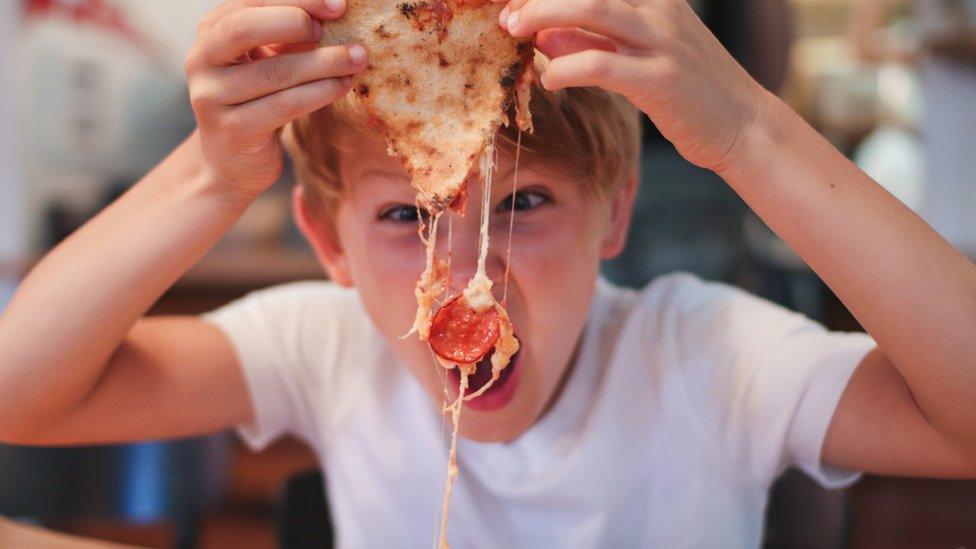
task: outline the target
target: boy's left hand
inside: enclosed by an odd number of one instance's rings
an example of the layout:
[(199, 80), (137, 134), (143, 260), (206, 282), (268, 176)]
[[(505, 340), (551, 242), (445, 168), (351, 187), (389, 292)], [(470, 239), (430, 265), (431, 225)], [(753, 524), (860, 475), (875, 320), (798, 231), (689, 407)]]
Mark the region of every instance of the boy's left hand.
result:
[(749, 132), (766, 92), (728, 53), (684, 0), (511, 0), (500, 14), (499, 23), (515, 37), (536, 36), (536, 47), (552, 59), (541, 78), (542, 84), (549, 90), (580, 86), (597, 86), (623, 95), (650, 117), (664, 136), (670, 140), (687, 160), (703, 168), (719, 171), (734, 161), (739, 146)]

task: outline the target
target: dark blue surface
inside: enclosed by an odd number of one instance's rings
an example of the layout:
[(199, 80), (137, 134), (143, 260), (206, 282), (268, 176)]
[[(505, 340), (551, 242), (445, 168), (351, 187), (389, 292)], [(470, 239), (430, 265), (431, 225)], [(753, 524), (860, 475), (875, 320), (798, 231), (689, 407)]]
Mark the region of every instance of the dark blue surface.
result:
[(228, 435), (221, 434), (209, 437), (128, 445), (67, 448), (26, 448), (0, 445), (0, 514), (44, 520), (91, 518), (115, 519), (138, 523), (153, 522), (200, 512), (212, 506), (220, 499), (227, 485), (230, 453)]

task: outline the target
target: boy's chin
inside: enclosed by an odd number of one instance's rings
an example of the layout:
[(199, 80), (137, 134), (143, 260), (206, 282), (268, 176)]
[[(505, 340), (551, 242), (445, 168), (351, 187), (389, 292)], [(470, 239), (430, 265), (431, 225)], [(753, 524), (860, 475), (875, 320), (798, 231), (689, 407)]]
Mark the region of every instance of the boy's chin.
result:
[(478, 442), (487, 442), (503, 443), (515, 440), (529, 429), (533, 422), (533, 417), (510, 406), (503, 410), (487, 411), (481, 411), (465, 408), (462, 412), (460, 422), (459, 435), (466, 439)]
[[(535, 417), (527, 400), (531, 400), (529, 392), (522, 386), (522, 356), (517, 352), (512, 358), (510, 364), (484, 393), (464, 403), (461, 415), (459, 433), (464, 438), (480, 442), (506, 442), (516, 439), (530, 427)], [(475, 373), (468, 379), (471, 385), (466, 394), (476, 393), (491, 377), (491, 369), (490, 358), (486, 358), (477, 364)], [(459, 370), (453, 369), (448, 372), (449, 383), (455, 384), (460, 381)], [(457, 389), (450, 391), (452, 398), (457, 398)]]

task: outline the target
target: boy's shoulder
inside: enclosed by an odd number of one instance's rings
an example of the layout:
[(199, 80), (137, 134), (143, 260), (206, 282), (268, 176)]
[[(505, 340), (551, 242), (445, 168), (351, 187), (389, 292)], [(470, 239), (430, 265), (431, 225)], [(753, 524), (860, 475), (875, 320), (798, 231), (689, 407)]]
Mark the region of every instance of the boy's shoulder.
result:
[(725, 413), (731, 399), (738, 398), (734, 392), (750, 386), (754, 398), (762, 388), (780, 396), (791, 387), (800, 392), (815, 378), (822, 375), (845, 379), (853, 368), (875, 344), (868, 335), (861, 333), (832, 332), (808, 317), (728, 284), (704, 281), (693, 275), (679, 273), (658, 278), (632, 297), (636, 304), (628, 322), (634, 325), (631, 341), (640, 340), (638, 348), (651, 358), (647, 361), (661, 374), (673, 374), (684, 382), (686, 390), (705, 408), (707, 402), (718, 403), (713, 409), (719, 414)]
[(830, 418), (849, 377), (874, 344), (867, 334), (831, 332), (811, 319), (731, 285), (704, 281), (690, 274), (679, 273), (660, 277), (641, 290), (630, 294), (633, 305), (621, 347), (625, 349), (628, 380), (642, 374), (669, 410), (684, 410), (701, 432), (724, 452), (735, 468), (745, 471), (747, 478), (760, 480), (765, 485), (781, 471), (785, 460), (800, 464), (818, 478), (830, 480), (820, 469), (819, 449)]
[(650, 322), (655, 329), (664, 330), (673, 335), (684, 333), (706, 336), (742, 337), (750, 339), (787, 329), (792, 324), (813, 322), (802, 315), (750, 293), (743, 289), (721, 282), (706, 281), (693, 274), (681, 271), (657, 277), (639, 291), (616, 290), (619, 300), (631, 302), (633, 313), (640, 315), (645, 322)]
[(376, 336), (356, 291), (328, 281), (301, 281), (271, 287), (253, 292), (221, 308), (206, 314), (204, 318), (219, 327), (241, 346), (256, 340), (277, 341), (279, 347), (289, 347), (297, 349), (320, 348), (324, 342), (353, 344), (364, 338), (368, 340)]
[(801, 314), (755, 295), (741, 288), (721, 282), (706, 281), (690, 273), (679, 272), (657, 277), (641, 290), (638, 298), (640, 311), (660, 328), (674, 335), (686, 334), (715, 341), (737, 342), (757, 341), (761, 338), (786, 334), (800, 326), (812, 329), (822, 329), (820, 325)]
[(741, 289), (724, 283), (705, 281), (689, 273), (675, 273), (658, 277), (641, 290), (624, 290), (607, 285), (599, 292), (610, 305), (603, 324), (617, 323), (617, 329), (611, 330), (618, 338), (614, 347), (623, 346), (646, 355), (644, 362), (657, 363), (661, 368), (682, 370), (682, 375), (695, 374), (708, 378), (719, 372), (730, 374), (739, 369), (750, 370), (770, 361), (782, 364), (797, 362), (796, 349), (820, 346), (818, 353), (846, 347), (852, 339), (862, 339), (866, 336), (830, 332), (818, 323), (800, 314)]
[(327, 300), (356, 298), (356, 291), (351, 288), (347, 288), (328, 280), (302, 280), (266, 287), (249, 293), (244, 299), (256, 299), (285, 302), (293, 300), (311, 299), (312, 300), (327, 299)]
[(353, 289), (344, 287), (327, 280), (310, 280), (293, 282), (269, 287), (254, 291), (225, 307), (225, 309), (245, 308), (258, 309), (265, 314), (298, 317), (309, 314), (328, 314), (332, 311), (350, 312), (361, 308), (358, 293)]

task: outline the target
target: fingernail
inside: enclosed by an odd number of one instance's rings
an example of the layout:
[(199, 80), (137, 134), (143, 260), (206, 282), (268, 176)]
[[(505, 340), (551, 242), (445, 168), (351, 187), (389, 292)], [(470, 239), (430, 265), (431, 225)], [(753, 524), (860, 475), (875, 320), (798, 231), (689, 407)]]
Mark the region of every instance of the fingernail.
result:
[(508, 16), (510, 12), (508, 6), (505, 6), (499, 14), (499, 25), (504, 28), (506, 27)]
[(349, 47), (349, 54), (351, 62), (356, 66), (360, 66), (365, 64), (366, 58), (366, 53), (365, 49), (361, 46), (357, 44)]
[(327, 10), (332, 13), (338, 13), (342, 11), (344, 7), (344, 0), (324, 0), (325, 5)]
[(506, 26), (509, 32), (512, 33), (515, 31), (519, 20), (519, 11), (515, 11), (508, 15), (506, 22)]

